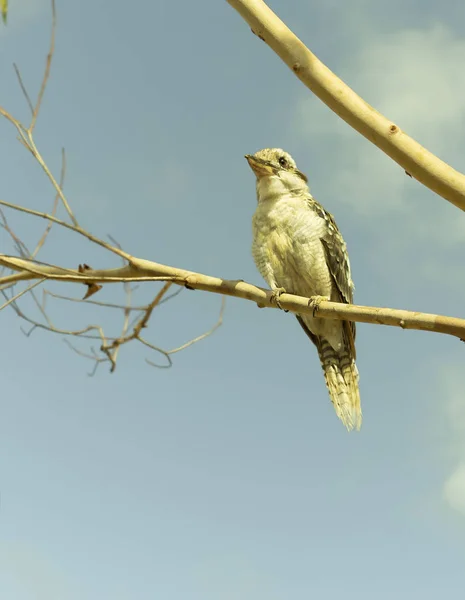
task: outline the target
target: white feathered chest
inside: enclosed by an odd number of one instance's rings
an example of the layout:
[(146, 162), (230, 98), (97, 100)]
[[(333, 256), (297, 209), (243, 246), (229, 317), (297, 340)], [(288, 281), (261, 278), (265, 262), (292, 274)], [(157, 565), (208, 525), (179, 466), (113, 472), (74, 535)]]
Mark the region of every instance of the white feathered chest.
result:
[(253, 218), (253, 241), (252, 252), (257, 267), (269, 285), (283, 287), (290, 293), (307, 296), (317, 295), (331, 296), (332, 281), (326, 262), (324, 250), (321, 240), (328, 225), (309, 205), (306, 197), (289, 195), (260, 201)]

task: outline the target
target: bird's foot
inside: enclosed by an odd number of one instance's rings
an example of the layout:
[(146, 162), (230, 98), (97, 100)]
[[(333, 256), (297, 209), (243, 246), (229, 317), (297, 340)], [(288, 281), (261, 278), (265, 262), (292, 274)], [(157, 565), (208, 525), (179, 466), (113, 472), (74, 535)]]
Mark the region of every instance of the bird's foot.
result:
[(320, 296), (316, 295), (318, 296), (312, 296), (309, 300), (308, 306), (312, 308), (312, 312), (314, 318), (319, 309), (319, 304), (320, 306), (321, 302), (330, 301), (330, 298), (326, 296)]
[(286, 293), (286, 292), (285, 288), (281, 287), (282, 288), (277, 288), (272, 291), (271, 298), (270, 297), (271, 303), (275, 303), (278, 308), (285, 311), (286, 312), (288, 312), (288, 310), (282, 308), (281, 304), (279, 300), (280, 296), (284, 293)]

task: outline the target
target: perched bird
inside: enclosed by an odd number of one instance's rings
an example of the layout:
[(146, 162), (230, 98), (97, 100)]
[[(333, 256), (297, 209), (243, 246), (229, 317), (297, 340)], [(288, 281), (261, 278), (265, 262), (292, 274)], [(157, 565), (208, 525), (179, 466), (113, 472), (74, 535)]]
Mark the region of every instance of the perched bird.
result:
[[(308, 297), (323, 297), (335, 302), (352, 303), (354, 289), (346, 245), (332, 216), (311, 195), (305, 175), (297, 169), (296, 163), (290, 155), (281, 149), (264, 149), (245, 157), (256, 176), (256, 186), (258, 203), (253, 219), (253, 256), (258, 269), (278, 299), (282, 292)], [(318, 351), (330, 397), (337, 414), (348, 430), (360, 429), (362, 417), (358, 382), (359, 376), (355, 361), (355, 323), (317, 317), (310, 314), (296, 315), (300, 324)]]

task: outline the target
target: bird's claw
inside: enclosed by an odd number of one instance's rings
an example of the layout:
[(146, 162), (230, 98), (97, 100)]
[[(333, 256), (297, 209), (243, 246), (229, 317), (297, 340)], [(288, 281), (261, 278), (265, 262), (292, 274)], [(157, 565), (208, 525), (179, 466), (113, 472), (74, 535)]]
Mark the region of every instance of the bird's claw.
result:
[(275, 303), (278, 308), (285, 311), (286, 312), (288, 312), (288, 310), (282, 308), (281, 304), (279, 300), (280, 296), (284, 293), (286, 293), (286, 292), (285, 288), (277, 288), (272, 291), (270, 301), (271, 299), (271, 303)]
[(320, 306), (321, 302), (330, 301), (330, 298), (326, 296), (320, 296), (316, 295), (318, 296), (312, 296), (309, 300), (308, 305), (312, 310), (313, 317), (315, 317), (319, 309), (319, 304)]

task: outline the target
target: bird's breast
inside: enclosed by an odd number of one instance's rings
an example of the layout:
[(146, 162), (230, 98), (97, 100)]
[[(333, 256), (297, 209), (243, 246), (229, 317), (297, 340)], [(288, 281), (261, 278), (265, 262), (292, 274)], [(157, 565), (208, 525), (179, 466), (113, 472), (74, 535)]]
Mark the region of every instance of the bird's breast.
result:
[[(290, 293), (306, 297), (317, 296), (325, 296), (335, 299), (335, 292), (333, 280), (327, 264), (324, 247), (321, 241), (327, 233), (327, 222), (318, 213), (310, 207), (305, 199), (291, 197), (280, 201), (259, 203), (253, 219), (253, 231), (254, 235), (253, 254), (257, 267), (270, 286), (274, 284), (285, 289)], [(342, 342), (342, 326), (340, 322), (314, 318), (310, 315), (304, 315), (304, 322), (314, 335), (326, 337), (333, 348), (339, 348)]]
[(254, 238), (253, 251), (255, 260), (262, 275), (266, 269), (271, 270), (278, 285), (300, 295), (315, 294), (327, 295), (331, 284), (330, 277), (326, 264), (321, 238), (324, 234), (324, 220), (308, 207), (304, 199), (290, 197), (274, 202), (259, 203), (253, 221)]

